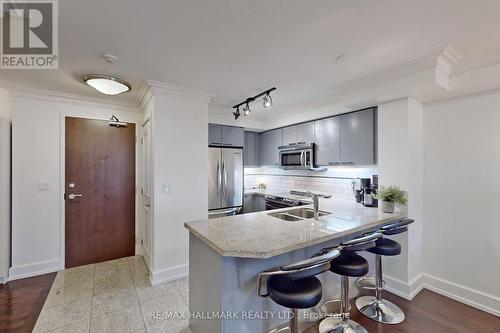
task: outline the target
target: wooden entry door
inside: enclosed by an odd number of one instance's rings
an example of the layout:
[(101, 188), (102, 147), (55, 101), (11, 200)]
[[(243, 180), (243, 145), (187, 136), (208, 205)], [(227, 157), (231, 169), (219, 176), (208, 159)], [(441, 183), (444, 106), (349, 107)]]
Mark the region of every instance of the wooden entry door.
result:
[(107, 121), (65, 117), (65, 266), (71, 267), (110, 260), (133, 255), (135, 250), (135, 124), (130, 124), (126, 127), (111, 127)]

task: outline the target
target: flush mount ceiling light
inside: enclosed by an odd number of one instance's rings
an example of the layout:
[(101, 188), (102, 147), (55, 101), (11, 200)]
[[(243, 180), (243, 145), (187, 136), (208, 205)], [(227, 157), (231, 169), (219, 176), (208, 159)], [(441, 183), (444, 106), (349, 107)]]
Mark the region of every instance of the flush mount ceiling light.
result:
[(245, 105), (243, 109), (243, 113), (245, 117), (246, 116), (250, 113), (250, 103), (254, 102), (257, 99), (263, 96), (263, 107), (266, 108), (271, 108), (273, 105), (273, 101), (270, 93), (278, 88), (274, 87), (272, 88), (267, 90), (252, 97), (250, 97), (232, 107), (237, 110), (233, 113), (235, 120), (237, 120), (241, 114), (239, 110), (240, 106)]
[(130, 84), (123, 80), (117, 77), (109, 75), (101, 74), (89, 74), (84, 76), (84, 82), (95, 89), (104, 94), (111, 95), (115, 95), (129, 91), (131, 88)]
[[(131, 85), (124, 80), (118, 77), (112, 75), (106, 74), (88, 74), (83, 77), (83, 81), (88, 85), (92, 87), (102, 93), (108, 95), (115, 95), (126, 92), (131, 90)], [(115, 63), (118, 59), (115, 55), (109, 54), (104, 54), (103, 57), (105, 62), (110, 64)]]

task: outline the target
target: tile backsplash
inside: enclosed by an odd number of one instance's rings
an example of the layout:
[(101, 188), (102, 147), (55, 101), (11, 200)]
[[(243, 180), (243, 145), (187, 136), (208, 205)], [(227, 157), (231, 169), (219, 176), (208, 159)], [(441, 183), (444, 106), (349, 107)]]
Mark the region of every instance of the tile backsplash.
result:
[(244, 181), (245, 188), (251, 188), (258, 187), (261, 183), (265, 184), (267, 189), (271, 192), (280, 193), (286, 193), (292, 190), (312, 191), (326, 194), (330, 194), (335, 198), (351, 200), (355, 200), (354, 197), (351, 184), (352, 180), (356, 178), (370, 178), (374, 175), (378, 174), (378, 169), (375, 165), (370, 167), (336, 167), (328, 168), (326, 171), (316, 172), (305, 170), (285, 170), (277, 168), (268, 167), (256, 168), (244, 168)]

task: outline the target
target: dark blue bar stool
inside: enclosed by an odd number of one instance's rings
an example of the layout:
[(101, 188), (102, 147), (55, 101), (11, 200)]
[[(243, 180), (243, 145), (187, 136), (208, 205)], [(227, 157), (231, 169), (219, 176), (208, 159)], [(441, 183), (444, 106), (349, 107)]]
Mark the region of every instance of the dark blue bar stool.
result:
[[(384, 283), (382, 273), (382, 256), (393, 256), (401, 254), (401, 245), (396, 241), (386, 238), (381, 238), (376, 241), (376, 246), (365, 251), (376, 254), (376, 261), (375, 278), (373, 283), (373, 278), (360, 278), (356, 283), (360, 288), (375, 289), (375, 296), (365, 296), (359, 297), (356, 301), (356, 306), (362, 314), (380, 323), (392, 324), (396, 324), (400, 323), (404, 320), (405, 316), (403, 312), (398, 306), (391, 302), (382, 298), (382, 294)], [(379, 231), (385, 235), (393, 235), (402, 233), (408, 230), (408, 225), (415, 221), (411, 219), (405, 219), (383, 227)]]
[[(340, 313), (335, 316), (330, 316), (333, 314), (325, 314), (329, 316), (321, 321), (319, 328), (319, 333), (367, 333), (366, 329), (355, 321), (349, 319), (350, 315), (349, 312), (350, 308), (349, 299), (349, 277), (359, 277), (367, 274), (369, 270), (369, 266), (368, 261), (355, 252), (362, 251), (375, 247), (376, 242), (383, 234), (375, 233), (355, 239), (340, 244), (337, 249), (341, 251), (340, 255), (331, 261), (330, 271), (337, 274), (341, 275), (341, 286)], [(331, 300), (324, 303), (322, 307), (331, 302), (338, 302), (338, 300)]]
[[(290, 318), (289, 326), (271, 330), (269, 333), (275, 333), (288, 331), (291, 333), (298, 333), (298, 309), (304, 309), (311, 308), (317, 305), (321, 299), (322, 295), (322, 286), (320, 280), (314, 276), (327, 271), (330, 267), (330, 261), (340, 255), (339, 250), (333, 249), (319, 256), (281, 267), (277, 270), (263, 272), (259, 275), (257, 289), (259, 297), (269, 297), (276, 303), (289, 309), (291, 313)], [(265, 284), (266, 292), (262, 291)]]

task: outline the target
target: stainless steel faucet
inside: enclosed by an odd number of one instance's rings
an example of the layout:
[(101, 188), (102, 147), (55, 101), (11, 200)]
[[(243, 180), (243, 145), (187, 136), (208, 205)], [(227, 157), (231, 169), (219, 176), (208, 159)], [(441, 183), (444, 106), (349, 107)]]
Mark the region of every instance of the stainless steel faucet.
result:
[(313, 199), (314, 219), (319, 221), (319, 198), (329, 198), (332, 196), (330, 195), (321, 194), (317, 193), (314, 193), (310, 191), (300, 191), (292, 190), (290, 193), (294, 195), (304, 196), (309, 197)]

